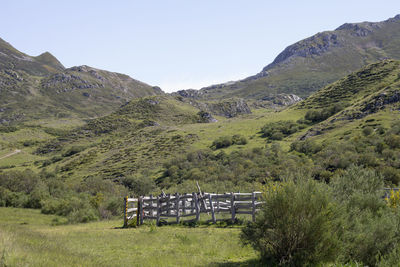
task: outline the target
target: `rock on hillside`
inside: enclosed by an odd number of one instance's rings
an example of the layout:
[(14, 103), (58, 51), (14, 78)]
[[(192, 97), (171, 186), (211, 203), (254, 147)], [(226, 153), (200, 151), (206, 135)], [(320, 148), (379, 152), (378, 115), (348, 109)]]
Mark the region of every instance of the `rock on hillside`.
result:
[[(251, 110), (249, 106), (245, 100), (240, 98), (236, 98), (223, 100), (219, 101), (199, 101), (192, 99), (187, 100), (186, 98), (179, 95), (174, 94), (179, 101), (185, 102), (199, 109), (205, 113), (203, 114), (209, 114), (211, 117), (211, 114), (228, 118), (236, 117), (240, 115), (246, 114), (250, 114)], [(212, 118), (210, 122), (213, 122)]]

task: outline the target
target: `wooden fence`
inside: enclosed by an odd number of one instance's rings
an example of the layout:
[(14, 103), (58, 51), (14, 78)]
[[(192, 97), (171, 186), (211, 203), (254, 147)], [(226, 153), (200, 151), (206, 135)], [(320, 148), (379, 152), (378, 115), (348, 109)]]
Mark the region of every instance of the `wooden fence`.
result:
[(233, 223), (236, 219), (237, 214), (246, 214), (251, 215), (252, 221), (255, 221), (256, 214), (262, 202), (260, 200), (261, 192), (243, 193), (226, 193), (222, 194), (206, 193), (201, 193), (181, 194), (163, 194), (159, 196), (143, 196), (136, 198), (125, 197), (124, 202), (125, 206), (124, 221), (124, 227), (128, 226), (130, 220), (136, 219), (137, 225), (142, 225), (144, 220), (155, 220), (158, 226), (161, 220), (167, 220), (173, 218), (174, 223), (187, 222), (199, 222), (201, 213), (206, 213), (211, 216), (211, 222), (215, 223), (221, 219), (219, 215), (224, 213), (228, 214)]

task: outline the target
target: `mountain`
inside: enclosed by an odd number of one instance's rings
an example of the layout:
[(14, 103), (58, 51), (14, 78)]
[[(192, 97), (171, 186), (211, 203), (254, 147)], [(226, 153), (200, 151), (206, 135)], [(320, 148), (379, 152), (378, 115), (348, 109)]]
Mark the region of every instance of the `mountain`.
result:
[(63, 71), (65, 68), (53, 55), (48, 52), (46, 52), (36, 57), (29, 56), (19, 51), (13, 47), (7, 42), (0, 38), (0, 70), (5, 70), (22, 71), (28, 74), (33, 75), (41, 76), (46, 75), (59, 71)]
[(46, 52), (36, 57), (29, 56), (17, 50), (4, 40), (0, 39), (0, 124), (7, 124), (34, 119), (53, 118), (74, 118), (83, 119), (93, 117), (103, 116), (110, 113), (134, 98), (163, 94), (162, 90), (134, 79), (126, 75), (97, 69), (87, 66), (79, 66), (66, 69), (52, 54)]
[(281, 52), (272, 63), (263, 68), (261, 72), (255, 75), (239, 81), (214, 85), (197, 90), (183, 90), (176, 93), (180, 95), (197, 99), (217, 99), (235, 97), (239, 97), (247, 99), (267, 99), (278, 94), (295, 94), (301, 97), (306, 97), (330, 83), (368, 64), (388, 58), (400, 59), (400, 14), (385, 21), (379, 22), (346, 23), (334, 30), (322, 32), (291, 45)]
[[(400, 110), (400, 61), (392, 60), (384, 60), (367, 66), (323, 88), (306, 99), (280, 111), (268, 109), (257, 109), (252, 113), (228, 118), (224, 114), (216, 115), (214, 120), (204, 121), (204, 107), (181, 101), (180, 98), (162, 95), (134, 99), (108, 115), (89, 120), (82, 126), (65, 129), (26, 125), (19, 126), (14, 129), (0, 128), (1, 134), (0, 147), (6, 148), (19, 149), (25, 153), (19, 160), (17, 155), (13, 161), (0, 161), (0, 168), (11, 169), (28, 166), (56, 173), (68, 180), (77, 181), (91, 177), (100, 177), (120, 182), (127, 177), (139, 177), (143, 180), (152, 181), (158, 179), (164, 187), (196, 177), (204, 184), (220, 183), (225, 186), (231, 186), (230, 182), (218, 180), (213, 172), (228, 172), (224, 179), (232, 179), (239, 183), (243, 179), (263, 179), (268, 175), (276, 176), (287, 168), (297, 168), (294, 162), (276, 161), (283, 166), (265, 165), (265, 156), (273, 150), (268, 143), (275, 140), (293, 158), (289, 151), (292, 146), (299, 151), (308, 151), (310, 144), (317, 142), (327, 146), (332, 143), (336, 145), (345, 140), (360, 140), (363, 128), (370, 128), (377, 133), (383, 131), (388, 133), (378, 138), (389, 138), (391, 125), (397, 121)], [(274, 131), (279, 131), (279, 127), (289, 125), (294, 127), (278, 138), (262, 135), (265, 125), (272, 125)], [(332, 158), (321, 160), (321, 164), (328, 160), (330, 165), (335, 164), (339, 155), (328, 151)], [(238, 173), (255, 168), (253, 164), (265, 166), (256, 171), (240, 176)], [(253, 167), (238, 167), (228, 171), (226, 164), (246, 164)], [(169, 160), (180, 166), (178, 170), (165, 169)], [(217, 141), (228, 142), (214, 151), (210, 150)], [(246, 140), (238, 144), (228, 143), (234, 137)], [(213, 106), (209, 103), (208, 108), (212, 113), (222, 109)], [(190, 162), (181, 166), (179, 162), (186, 159)], [(229, 106), (221, 102), (216, 102), (212, 105)], [(258, 149), (267, 147), (263, 155)], [(190, 164), (200, 164), (206, 162), (204, 166), (193, 166)], [(221, 161), (222, 166), (215, 166), (216, 161)], [(314, 172), (324, 172), (319, 166)], [(184, 170), (192, 166), (185, 174)]]

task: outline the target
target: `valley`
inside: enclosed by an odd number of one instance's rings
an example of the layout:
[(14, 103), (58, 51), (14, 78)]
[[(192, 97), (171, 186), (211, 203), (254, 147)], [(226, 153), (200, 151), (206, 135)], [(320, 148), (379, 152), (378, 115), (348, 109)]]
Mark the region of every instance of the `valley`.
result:
[[(398, 188), (400, 181), (400, 16), (385, 21), (344, 24), (333, 31), (319, 33), (289, 46), (259, 73), (243, 80), (194, 90), (185, 90), (169, 93), (123, 74), (93, 68), (86, 65), (66, 68), (48, 52), (35, 57), (24, 54), (0, 38), (0, 214), (1, 252), (10, 266), (29, 263), (33, 265), (87, 266), (132, 265), (161, 265), (160, 258), (165, 257), (164, 265), (219, 266), (252, 266), (260, 263), (256, 251), (261, 246), (253, 235), (257, 224), (223, 227), (202, 225), (157, 227), (151, 224), (133, 229), (122, 229), (123, 197), (140, 195), (197, 191), (197, 181), (205, 192), (240, 192), (263, 191), (272, 211), (281, 211), (284, 217), (299, 213), (301, 223), (308, 216), (298, 212), (286, 213), (282, 211), (305, 208), (328, 214), (317, 218), (331, 218), (325, 233), (338, 226), (360, 236), (339, 235), (339, 230), (330, 235), (341, 247), (350, 246), (351, 256), (339, 249), (320, 261), (329, 264), (360, 262), (377, 266), (380, 255), (394, 257), (400, 241), (395, 233), (400, 201), (395, 194), (385, 203), (382, 197), (383, 188)], [(382, 247), (374, 246), (364, 250), (356, 239), (365, 234), (367, 228), (373, 229), (368, 233), (382, 237)], [(285, 193), (296, 197), (300, 206), (284, 200)], [(156, 244), (173, 240), (173, 246), (159, 248)], [(387, 231), (380, 231), (378, 224), (387, 225)], [(367, 244), (373, 244), (374, 236), (368, 236)], [(260, 213), (268, 220), (268, 209)], [(204, 242), (206, 250), (198, 252)], [(324, 220), (311, 226), (324, 225)], [(332, 214), (343, 221), (336, 221)], [(137, 253), (131, 255), (126, 249)]]

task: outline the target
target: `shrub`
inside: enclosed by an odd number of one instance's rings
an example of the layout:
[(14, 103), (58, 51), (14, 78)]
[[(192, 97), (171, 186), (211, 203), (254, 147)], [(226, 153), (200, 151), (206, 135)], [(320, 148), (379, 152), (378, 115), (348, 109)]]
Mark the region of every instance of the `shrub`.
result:
[(151, 192), (156, 189), (156, 187), (155, 183), (151, 178), (144, 175), (135, 175), (131, 176), (128, 176), (122, 179), (122, 184), (132, 190), (135, 196), (141, 196), (149, 194)]
[(389, 166), (384, 166), (380, 171), (385, 181), (386, 181), (390, 184), (396, 185), (400, 184), (400, 170)]
[(309, 139), (304, 140), (306, 141), (296, 141), (291, 144), (291, 151), (295, 151), (306, 154), (307, 155), (311, 155), (321, 151), (322, 147), (322, 146)]
[(27, 169), (28, 170), (22, 171), (10, 171), (2, 173), (0, 173), (0, 186), (2, 186), (14, 192), (23, 192), (29, 194), (35, 187), (39, 179), (39, 176), (32, 171)]
[(28, 201), (28, 197), (26, 194), (19, 192), (13, 192), (5, 188), (0, 186), (0, 206), (9, 207), (17, 207), (21, 208), (26, 206), (26, 204)]
[(90, 204), (90, 200), (85, 194), (66, 196), (62, 199), (47, 199), (42, 202), (42, 206), (41, 211), (44, 214), (54, 214), (67, 217), (69, 223), (77, 223), (93, 221), (98, 219), (98, 213), (94, 207)]
[(388, 135), (385, 139), (386, 144), (391, 148), (393, 149), (400, 148), (400, 136), (393, 134), (389, 134), (391, 135)]
[(391, 252), (400, 241), (398, 236), (399, 226), (399, 220), (397, 212), (386, 204), (382, 198), (383, 178), (373, 170), (353, 165), (341, 174), (334, 177), (331, 184), (336, 198), (346, 207), (346, 225), (345, 234), (343, 237), (343, 246), (344, 248), (343, 261), (357, 261), (369, 266), (375, 266), (379, 256), (383, 256)]
[(243, 145), (247, 144), (247, 140), (244, 136), (240, 135), (233, 135), (232, 138), (232, 143), (238, 145)]
[(392, 267), (398, 265), (400, 261), (400, 246), (396, 247), (398, 248), (392, 250), (391, 252), (384, 256), (380, 258), (380, 260), (378, 264), (379, 267)]
[(266, 188), (263, 195), (265, 200), (261, 213), (257, 218), (255, 223), (250, 223), (242, 230), (241, 237), (244, 244), (249, 244), (261, 253), (262, 258), (272, 264), (299, 266), (333, 261), (338, 255), (340, 251), (339, 235), (341, 224), (341, 213), (338, 206), (332, 202), (332, 196), (326, 185), (310, 180), (301, 180), (297, 183), (291, 182), (287, 182), (278, 186)]
[(293, 121), (276, 121), (278, 122), (273, 122), (265, 124), (262, 128), (261, 131), (262, 136), (267, 138), (271, 140), (280, 140), (287, 136), (288, 136), (296, 132), (300, 129), (304, 129), (304, 125), (297, 123)]
[(362, 131), (362, 133), (366, 136), (368, 136), (372, 134), (373, 130), (373, 128), (369, 126), (365, 127)]
[(86, 207), (87, 208), (83, 208), (76, 210), (74, 210), (67, 215), (68, 222), (71, 223), (84, 223), (98, 220), (99, 218), (96, 211), (94, 209)]
[(343, 105), (339, 104), (335, 104), (334, 106), (322, 109), (315, 110), (311, 110), (307, 111), (307, 112), (304, 118), (305, 118), (305, 120), (312, 122), (310, 123), (315, 123), (323, 121), (342, 110), (344, 107)]
[(228, 147), (232, 145), (243, 145), (247, 144), (247, 140), (244, 136), (237, 134), (239, 135), (233, 135), (232, 137), (228, 136), (226, 136), (220, 137), (213, 141), (212, 145), (211, 146), (212, 149), (217, 149), (224, 148)]
[(211, 148), (216, 149), (225, 148), (231, 146), (233, 144), (232, 139), (232, 137), (226, 136), (222, 136), (224, 137), (220, 137), (213, 141)]

